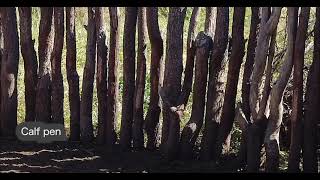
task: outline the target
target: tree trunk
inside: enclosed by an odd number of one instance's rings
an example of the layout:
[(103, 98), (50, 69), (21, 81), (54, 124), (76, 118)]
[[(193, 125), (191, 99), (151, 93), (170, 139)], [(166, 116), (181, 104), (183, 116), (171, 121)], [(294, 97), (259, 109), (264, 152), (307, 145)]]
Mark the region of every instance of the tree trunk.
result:
[(260, 156), (261, 150), (263, 143), (264, 133), (267, 127), (267, 119), (266, 117), (262, 117), (262, 119), (250, 125), (249, 126), (247, 132), (247, 171), (251, 173), (252, 172), (258, 172), (260, 167)]
[(34, 47), (34, 41), (32, 38), (32, 19), (31, 15), (32, 7), (19, 7), (19, 15), (20, 19), (19, 23), (20, 27), (20, 38), (21, 52), (24, 62), (24, 70), (25, 74), (24, 78), (25, 86), (25, 109), (26, 113), (25, 117), (25, 121), (35, 121), (35, 113), (36, 95), (37, 75), (37, 71), (38, 65), (36, 53)]
[[(0, 12), (0, 77), (1, 75), (1, 71), (2, 67), (1, 67), (3, 55), (3, 30), (2, 15)], [(1, 76), (0, 78), (0, 108), (1, 106)], [(2, 132), (1, 125), (0, 123), (0, 125), (0, 136)]]
[(123, 150), (127, 150), (131, 147), (132, 135), (133, 109), (134, 101), (133, 103), (135, 88), (135, 58), (136, 54), (135, 49), (135, 40), (136, 28), (137, 14), (138, 8), (134, 7), (127, 7), (125, 11), (125, 22), (124, 26), (123, 47), (123, 85), (122, 108), (122, 114), (120, 134), (120, 144)]
[(206, 108), (205, 119), (205, 125), (201, 145), (200, 158), (203, 160), (210, 160), (213, 158), (218, 128), (219, 126), (222, 109), (224, 94), (225, 85), (224, 81), (225, 77), (225, 67), (227, 63), (227, 59), (225, 56), (227, 48), (228, 43), (229, 23), (229, 7), (217, 7), (217, 27), (215, 30), (215, 35), (210, 59), (209, 64), (209, 79), (208, 84)]
[(62, 49), (63, 49), (64, 37), (64, 8), (62, 7), (59, 8), (55, 7), (54, 10), (54, 44), (53, 51), (51, 59), (52, 77), (52, 100), (51, 104), (52, 112), (52, 121), (53, 123), (57, 123), (64, 124), (64, 111), (63, 106), (64, 92), (63, 79), (61, 71)]
[(303, 76), (304, 56), (305, 44), (307, 32), (310, 13), (310, 7), (302, 7), (299, 17), (299, 25), (297, 29), (297, 33), (295, 43), (293, 62), (294, 66), (293, 77), (293, 98), (292, 103), (291, 126), (291, 138), (289, 158), (288, 165), (288, 172), (299, 172), (300, 170), (299, 166), (300, 162), (301, 155), (301, 151), (303, 140), (303, 123), (302, 125), (303, 111), (302, 107), (303, 99)]
[[(2, 25), (2, 21), (1, 12), (0, 15), (0, 77), (1, 75), (1, 66), (3, 54), (3, 33), (2, 28), (3, 30)], [(0, 95), (1, 93), (1, 77), (0, 79)], [(0, 108), (1, 106), (1, 94), (0, 96)], [(0, 125), (0, 136), (1, 134), (1, 123)]]
[(69, 93), (70, 115), (70, 140), (75, 141), (81, 140), (80, 139), (80, 105), (79, 82), (79, 76), (77, 72), (76, 57), (77, 50), (76, 49), (76, 43), (75, 20), (75, 7), (66, 7), (66, 59), (67, 79), (69, 87)]
[(133, 117), (133, 147), (138, 150), (141, 150), (144, 146), (143, 122), (144, 116), (143, 108), (144, 98), (144, 94), (146, 74), (146, 51), (146, 11), (144, 7), (139, 7), (138, 10), (138, 41), (137, 64), (137, 70), (135, 90), (134, 98)]
[(197, 19), (199, 12), (199, 8), (194, 6), (191, 16), (189, 24), (189, 27), (187, 41), (187, 53), (186, 58), (187, 56), (186, 62), (183, 85), (181, 94), (179, 98), (179, 105), (184, 109), (187, 105), (191, 90), (192, 90), (193, 75), (194, 67), (194, 62), (196, 50), (195, 43), (195, 32), (197, 24)]
[(201, 31), (198, 35), (195, 43), (196, 47), (196, 54), (195, 77), (195, 81), (193, 89), (193, 95), (192, 110), (190, 119), (184, 128), (181, 135), (181, 144), (180, 148), (181, 152), (182, 159), (192, 159), (192, 151), (196, 140), (198, 136), (203, 123), (203, 118), (204, 114), (206, 89), (207, 83), (208, 65), (208, 61), (210, 53), (210, 49), (212, 48), (212, 38)]
[(100, 145), (105, 143), (105, 138), (106, 132), (105, 134), (106, 124), (107, 102), (107, 53), (108, 49), (106, 43), (106, 38), (104, 22), (104, 8), (102, 7), (96, 7), (95, 10), (96, 32), (97, 53), (96, 82), (97, 93), (98, 103), (98, 126), (97, 141)]
[(215, 27), (216, 23), (216, 12), (214, 7), (206, 7), (206, 12), (205, 23), (205, 27), (204, 31), (210, 36), (213, 38), (214, 36)]
[(317, 142), (319, 143), (316, 138), (317, 138), (317, 122), (319, 122), (318, 107), (320, 107), (320, 79), (318, 78), (320, 74), (320, 8), (317, 6), (316, 13), (316, 20), (314, 28), (314, 42), (313, 61), (308, 74), (307, 87), (305, 98), (306, 98), (305, 106), (304, 127), (303, 152), (303, 171), (310, 173), (318, 173), (317, 154)]
[[(197, 8), (193, 8), (193, 9), (190, 20), (188, 33), (187, 42), (187, 56), (185, 72), (184, 80), (182, 89), (178, 99), (177, 98), (176, 106), (179, 110), (181, 114), (183, 110), (184, 110), (189, 98), (192, 86), (193, 74), (194, 62), (195, 50), (194, 39), (194, 35), (196, 24), (196, 19), (198, 15), (198, 10)], [(163, 149), (168, 139), (169, 133), (169, 127), (170, 123), (166, 120), (169, 118), (163, 118), (162, 127), (161, 145), (161, 149)], [(163, 109), (163, 114), (167, 114), (170, 112), (165, 112), (166, 110), (167, 109)]]
[[(257, 41), (256, 53), (254, 59), (254, 66), (250, 80), (251, 80), (250, 89), (250, 94), (249, 98), (251, 118), (248, 122), (252, 121), (252, 124), (249, 124), (247, 135), (248, 136), (247, 141), (247, 154), (248, 172), (255, 172), (259, 170), (260, 160), (260, 154), (263, 138), (263, 134), (266, 127), (267, 119), (264, 117), (257, 119), (257, 115), (259, 109), (257, 101), (259, 102), (258, 95), (261, 91), (261, 80), (265, 69), (267, 53), (269, 46), (269, 42), (271, 34), (271, 30), (269, 29), (270, 32), (267, 32), (266, 24), (269, 22), (270, 25), (272, 21), (277, 21), (277, 17), (276, 19), (274, 15), (272, 20), (269, 19), (270, 14), (270, 8), (264, 7), (260, 10), (262, 11), (261, 16), (261, 20), (259, 33)], [(275, 28), (273, 26), (272, 32)]]
[[(241, 105), (241, 109), (244, 113), (246, 122), (250, 122), (250, 106), (249, 102), (250, 88), (250, 77), (252, 73), (254, 61), (255, 54), (255, 50), (257, 43), (257, 36), (259, 29), (259, 25), (260, 21), (259, 14), (260, 8), (258, 7), (252, 7), (251, 10), (251, 18), (250, 31), (248, 43), (247, 48), (247, 53), (246, 60), (244, 65), (244, 69), (242, 82), (241, 95), (242, 101)], [(238, 158), (240, 167), (244, 166), (246, 164), (247, 146), (247, 132), (242, 131), (240, 147), (239, 155)]]
[(269, 111), (269, 97), (271, 89), (270, 83), (272, 82), (272, 67), (275, 50), (277, 34), (277, 26), (272, 33), (270, 39), (267, 58), (267, 61), (265, 69), (263, 83), (263, 87), (261, 96), (260, 100), (259, 105), (258, 117), (268, 117), (270, 112)]
[(285, 58), (280, 74), (280, 76), (276, 83), (273, 87), (270, 94), (270, 113), (268, 121), (268, 125), (266, 131), (265, 139), (264, 140), (266, 152), (266, 172), (277, 172), (279, 169), (279, 156), (280, 158), (279, 151), (280, 151), (279, 138), (280, 126), (282, 122), (283, 110), (283, 95), (290, 76), (292, 71), (293, 61), (293, 54), (296, 32), (297, 26), (297, 22), (298, 8), (288, 8), (288, 24), (287, 31), (288, 35), (287, 46), (287, 50)]
[(119, 51), (119, 16), (117, 7), (109, 7), (110, 25), (110, 43), (108, 67), (108, 74), (107, 105), (107, 119), (106, 124), (106, 146), (112, 148), (117, 138), (115, 130), (115, 125), (117, 121), (118, 107), (117, 105), (119, 93), (119, 88), (118, 69), (119, 59), (118, 55)]
[(147, 137), (147, 143), (146, 148), (153, 151), (156, 147), (156, 140), (159, 123), (159, 118), (161, 110), (159, 104), (159, 98), (158, 89), (159, 87), (160, 65), (162, 61), (163, 51), (163, 42), (160, 31), (159, 27), (158, 18), (158, 7), (147, 7), (146, 12), (147, 28), (151, 46), (151, 56), (150, 79), (150, 85), (151, 83), (150, 92), (150, 99), (149, 108), (146, 116), (145, 123), (145, 130)]
[[(262, 117), (258, 117), (258, 112), (264, 112), (264, 108), (263, 110), (259, 110), (259, 106), (261, 89), (261, 80), (263, 76), (266, 63), (267, 54), (269, 47), (269, 43), (272, 33), (276, 28), (279, 21), (280, 16), (282, 8), (273, 8), (273, 10), (271, 16), (269, 17), (270, 12), (268, 7), (263, 7), (262, 10), (261, 26), (257, 42), (256, 53), (254, 63), (255, 63), (254, 68), (252, 73), (250, 91), (250, 110), (253, 120), (253, 121), (257, 121), (257, 119), (262, 119)], [(264, 115), (262, 114), (264, 113), (260, 114), (259, 115)]]
[(249, 102), (250, 90), (250, 77), (252, 73), (255, 55), (255, 49), (257, 45), (257, 37), (259, 29), (260, 20), (259, 16), (259, 12), (260, 8), (258, 7), (252, 7), (251, 10), (252, 13), (251, 18), (250, 31), (247, 49), (247, 54), (245, 63), (244, 68), (242, 83), (241, 93), (242, 101), (242, 110), (244, 113), (246, 117), (247, 121), (250, 121), (250, 106)]
[(4, 45), (4, 52), (2, 60), (1, 73), (1, 110), (1, 130), (2, 136), (7, 137), (15, 136), (15, 130), (17, 123), (17, 78), (19, 59), (19, 40), (17, 28), (16, 13), (16, 7), (2, 7), (0, 10), (2, 25), (3, 29)]
[(180, 118), (181, 114), (179, 110), (177, 110), (178, 101), (181, 91), (181, 79), (183, 67), (182, 57), (183, 51), (183, 32), (184, 20), (186, 12), (186, 7), (170, 7), (169, 12), (167, 30), (167, 37), (166, 56), (165, 63), (164, 86), (161, 90), (163, 95), (161, 95), (162, 101), (164, 102), (163, 109), (164, 109), (163, 116), (163, 121), (168, 123), (168, 135), (167, 140), (161, 142), (165, 142), (163, 149), (165, 156), (168, 160), (172, 160), (177, 157), (178, 149), (179, 145), (180, 127)]
[[(197, 24), (196, 20), (199, 13), (198, 11), (199, 11), (198, 7), (194, 7), (191, 15), (188, 32), (187, 43), (187, 53), (186, 66), (184, 74), (185, 74), (182, 89), (179, 97), (177, 101), (177, 107), (181, 113), (183, 112), (188, 102), (189, 97), (192, 89), (193, 76), (194, 62), (196, 48), (195, 45), (195, 29)], [(162, 125), (162, 131), (161, 144), (163, 145), (167, 141), (169, 132), (169, 123), (168, 123), (165, 118)]]
[[(195, 31), (197, 24), (197, 18), (199, 14), (199, 7), (194, 7), (190, 18), (188, 34), (187, 41), (187, 57), (186, 62), (185, 73), (182, 90), (181, 94), (179, 98), (179, 106), (182, 106), (184, 110), (187, 105), (191, 90), (192, 90), (193, 76), (195, 56), (197, 47), (196, 46)], [(191, 140), (191, 137), (195, 139), (191, 141), (196, 140), (200, 130), (198, 126), (201, 128), (203, 119), (199, 119), (199, 123), (194, 121), (198, 121), (198, 119), (195, 119), (195, 115), (193, 115), (193, 118), (189, 120), (188, 124), (196, 123), (197, 125), (195, 131), (188, 129), (187, 125), (184, 129), (182, 133), (181, 143), (182, 158), (187, 159), (191, 158), (193, 146), (194, 142), (187, 142), (187, 139)], [(206, 55), (209, 56), (210, 48), (212, 48), (208, 46), (212, 46), (211, 38), (208, 40), (206, 35), (202, 33), (199, 41), (203, 40), (205, 45), (198, 48), (203, 48), (203, 54), (199, 53), (199, 57), (203, 62)], [(203, 111), (201, 114), (201, 107), (197, 110), (195, 109), (193, 113), (203, 116)], [(201, 101), (202, 101), (201, 97), (195, 97), (201, 99), (196, 100), (196, 104), (201, 105)], [(201, 83), (197, 82), (198, 92), (202, 87)], [(202, 62), (198, 65), (198, 69), (203, 68)], [(201, 78), (201, 75), (196, 75), (200, 78)], [(207, 65), (205, 70), (203, 71), (207, 71)], [(193, 102), (191, 106), (195, 106)], [(205, 102), (205, 95), (203, 98)], [(205, 110), (203, 106), (202, 111)], [(192, 137), (193, 132), (195, 136)], [(206, 48), (208, 49), (206, 53)], [(188, 149), (183, 149), (186, 147)], [(205, 78), (207, 78), (207, 74), (206, 76)], [(205, 93), (205, 89), (204, 91), (203, 93)]]
[[(248, 166), (247, 170), (250, 172), (256, 172), (259, 170), (260, 162), (260, 153), (263, 142), (264, 134), (266, 128), (267, 122), (267, 117), (266, 119), (265, 114), (269, 109), (267, 105), (265, 109), (259, 109), (259, 103), (261, 99), (258, 97), (264, 96), (268, 96), (268, 93), (266, 92), (261, 96), (261, 80), (263, 76), (266, 65), (267, 60), (266, 60), (270, 42), (270, 38), (272, 34), (276, 28), (281, 14), (281, 8), (279, 7), (274, 8), (270, 16), (270, 9), (267, 7), (262, 7), (261, 20), (258, 38), (257, 41), (256, 53), (254, 59), (254, 66), (251, 77), (250, 92), (249, 100), (250, 106), (250, 111), (252, 119), (252, 124), (249, 125), (247, 135), (247, 160)], [(259, 111), (260, 113), (258, 117)]]
[[(271, 88), (270, 84), (272, 81), (272, 66), (274, 55), (276, 42), (277, 32), (277, 27), (272, 34), (270, 41), (268, 55), (266, 68), (265, 72), (264, 85), (262, 97), (260, 101), (260, 105), (258, 115), (259, 117), (259, 113), (264, 113), (266, 118), (271, 117), (269, 116), (271, 107), (269, 107), (270, 103), (270, 94)], [(276, 161), (278, 157), (276, 153), (268, 153), (270, 149), (276, 150), (272, 147), (276, 147), (274, 146), (270, 146), (266, 147), (266, 143), (265, 143), (266, 159), (266, 163), (265, 161), (266, 166), (265, 170), (268, 171), (277, 171), (274, 169), (272, 170), (270, 167), (276, 167)], [(270, 133), (279, 137), (279, 132), (277, 135), (277, 127), (270, 128), (269, 124), (273, 123), (274, 120), (270, 121), (270, 119), (268, 119), (266, 133), (264, 133), (264, 138), (268, 137), (269, 139), (269, 134), (267, 133)], [(282, 118), (282, 110), (280, 113)], [(269, 140), (265, 141), (263, 142), (267, 142)], [(274, 166), (269, 165), (274, 164)]]
[[(234, 16), (232, 28), (232, 50), (229, 62), (228, 69), (227, 83), (226, 86), (224, 102), (221, 117), (221, 122), (220, 127), (218, 132), (217, 147), (216, 155), (217, 159), (221, 152), (223, 143), (226, 141), (231, 131), (234, 119), (235, 111), (235, 102), (237, 91), (237, 87), (242, 59), (244, 55), (244, 26), (245, 8), (234, 8)], [(229, 149), (229, 144), (225, 144), (227, 149)]]
[(93, 133), (92, 114), (92, 107), (93, 89), (94, 77), (95, 73), (96, 55), (96, 35), (95, 16), (95, 12), (93, 7), (88, 7), (88, 15), (87, 36), (86, 59), (83, 75), (82, 92), (81, 96), (80, 111), (80, 123), (81, 141), (88, 142), (92, 141), (94, 137)]
[(51, 122), (51, 62), (50, 62), (53, 45), (53, 7), (40, 7), (41, 15), (39, 30), (39, 43), (38, 48), (39, 66), (38, 77), (36, 97), (36, 121)]

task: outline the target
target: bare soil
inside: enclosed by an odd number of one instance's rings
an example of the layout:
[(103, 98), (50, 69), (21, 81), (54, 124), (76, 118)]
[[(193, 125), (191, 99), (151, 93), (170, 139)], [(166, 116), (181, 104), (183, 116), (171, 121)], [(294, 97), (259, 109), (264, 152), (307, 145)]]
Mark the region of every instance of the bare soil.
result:
[(155, 172), (162, 173), (170, 173), (201, 172), (205, 173), (224, 172), (236, 172), (237, 170), (231, 167), (235, 164), (235, 157), (231, 155), (227, 159), (223, 160), (224, 163), (217, 166), (215, 162), (202, 162), (196, 159), (188, 161), (173, 161), (169, 162), (163, 158), (158, 150), (153, 152), (145, 151), (147, 150), (125, 152), (121, 151), (118, 145), (111, 151), (107, 151), (106, 147), (93, 144), (82, 144), (78, 142), (70, 142), (43, 144), (20, 142), (16, 140), (6, 140), (0, 139), (0, 173), (11, 172), (54, 173), (69, 173), (73, 172), (86, 173), (104, 173), (108, 172), (145, 173)]

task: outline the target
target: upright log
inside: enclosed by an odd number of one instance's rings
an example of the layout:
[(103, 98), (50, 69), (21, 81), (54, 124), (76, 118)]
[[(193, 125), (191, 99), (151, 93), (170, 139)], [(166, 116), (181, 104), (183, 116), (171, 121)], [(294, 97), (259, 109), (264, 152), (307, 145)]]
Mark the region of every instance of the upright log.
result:
[(64, 40), (64, 8), (62, 7), (54, 7), (54, 43), (53, 52), (51, 58), (52, 80), (52, 102), (51, 100), (52, 121), (53, 123), (57, 123), (64, 124), (64, 104), (63, 106), (64, 92), (63, 79), (61, 71), (62, 52)]
[[(2, 16), (0, 12), (0, 76), (1, 74), (1, 66), (3, 54), (3, 35), (2, 20)], [(0, 91), (1, 89), (1, 77), (0, 79)], [(0, 107), (1, 105), (1, 94), (0, 96)], [(1, 134), (1, 124), (0, 126), (0, 136)]]
[(146, 11), (144, 7), (139, 7), (138, 10), (138, 45), (137, 60), (136, 81), (134, 98), (133, 117), (133, 147), (138, 150), (141, 150), (144, 146), (143, 122), (144, 118), (143, 106), (144, 100), (145, 83), (146, 75), (146, 19)]
[(196, 141), (202, 126), (203, 122), (205, 103), (205, 99), (207, 83), (208, 67), (208, 62), (210, 54), (210, 50), (212, 47), (212, 38), (206, 34), (202, 32), (200, 32), (197, 37), (195, 42), (196, 48), (196, 54), (195, 77), (195, 81), (193, 87), (193, 95), (192, 110), (190, 119), (187, 123), (182, 132), (181, 137), (180, 149), (181, 153), (181, 157), (184, 159), (191, 159), (194, 145)]
[[(256, 172), (259, 170), (260, 162), (260, 153), (263, 142), (264, 134), (267, 124), (267, 118), (264, 116), (268, 108), (264, 109), (260, 109), (259, 105), (262, 89), (262, 84), (261, 80), (266, 69), (267, 55), (269, 49), (270, 41), (272, 34), (276, 28), (278, 24), (281, 13), (281, 7), (273, 7), (270, 15), (270, 8), (264, 6), (261, 11), (261, 20), (258, 38), (257, 41), (256, 53), (254, 59), (254, 65), (252, 73), (250, 80), (251, 81), (250, 88), (250, 94), (249, 98), (251, 118), (252, 123), (248, 127), (247, 131), (248, 135), (247, 142), (247, 161), (248, 165), (247, 172)], [(268, 95), (268, 93), (264, 93), (264, 97)], [(260, 113), (258, 117), (259, 111)]]
[(177, 108), (178, 102), (178, 98), (181, 92), (181, 81), (183, 66), (182, 58), (183, 48), (183, 32), (184, 20), (186, 12), (186, 7), (170, 7), (167, 28), (167, 40), (165, 66), (165, 70), (163, 87), (160, 92), (163, 103), (164, 101), (163, 110), (163, 119), (164, 123), (167, 123), (167, 127), (168, 135), (165, 140), (162, 140), (164, 146), (163, 151), (165, 156), (168, 160), (172, 160), (176, 158), (178, 153), (180, 133), (180, 121), (181, 111)]
[(105, 134), (106, 136), (105, 130), (106, 132), (107, 102), (107, 57), (108, 49), (106, 43), (106, 36), (104, 23), (104, 8), (102, 7), (95, 7), (95, 12), (96, 32), (97, 54), (96, 80), (97, 95), (98, 101), (98, 125), (97, 142), (100, 144), (104, 144), (106, 139)]
[(303, 73), (304, 59), (305, 43), (307, 35), (308, 24), (310, 13), (310, 7), (301, 7), (301, 11), (299, 15), (299, 24), (297, 30), (297, 35), (296, 35), (294, 52), (293, 61), (293, 65), (294, 69), (293, 74), (293, 84), (294, 82), (293, 91), (292, 109), (291, 120), (291, 138), (289, 158), (288, 165), (288, 172), (300, 172), (299, 163), (300, 165), (301, 152), (303, 141), (303, 120), (302, 122), (303, 114)]
[(108, 82), (107, 97), (108, 95), (107, 102), (107, 110), (106, 133), (106, 146), (112, 148), (117, 138), (117, 136), (115, 131), (117, 119), (118, 109), (119, 85), (118, 73), (119, 59), (118, 55), (119, 51), (119, 15), (117, 7), (109, 7), (110, 25), (110, 42), (108, 68)]
[[(246, 123), (251, 123), (250, 120), (250, 106), (249, 102), (250, 90), (250, 77), (252, 73), (253, 69), (254, 60), (255, 54), (255, 50), (257, 43), (257, 36), (259, 29), (259, 25), (260, 21), (259, 14), (260, 8), (258, 7), (251, 7), (251, 20), (249, 38), (247, 48), (247, 53), (246, 60), (244, 66), (242, 82), (241, 93), (241, 98), (242, 100), (241, 105), (241, 109), (245, 115), (245, 119)], [(242, 132), (241, 136), (241, 140), (239, 154), (238, 158), (239, 166), (242, 167), (246, 164), (247, 146), (247, 129), (243, 129)]]
[(88, 7), (88, 15), (87, 36), (86, 57), (86, 61), (83, 74), (82, 92), (81, 96), (80, 113), (80, 123), (81, 141), (86, 142), (91, 142), (94, 137), (93, 133), (92, 114), (93, 87), (95, 71), (96, 57), (96, 30), (95, 15), (96, 17), (95, 11), (93, 7)]
[(290, 76), (292, 71), (293, 61), (293, 54), (295, 43), (295, 39), (297, 27), (298, 8), (288, 8), (288, 23), (287, 32), (288, 36), (287, 43), (287, 50), (280, 74), (280, 76), (277, 81), (277, 82), (272, 88), (269, 99), (270, 99), (269, 105), (270, 109), (270, 113), (268, 119), (268, 123), (265, 135), (264, 142), (266, 153), (266, 168), (265, 168), (267, 172), (277, 172), (279, 169), (280, 149), (279, 138), (280, 126), (282, 122), (283, 112), (283, 95)]
[(75, 7), (66, 7), (66, 60), (67, 78), (69, 90), (70, 122), (70, 140), (75, 141), (81, 140), (80, 139), (80, 102), (79, 81), (79, 76), (77, 72), (77, 64), (76, 66), (77, 59), (76, 55), (77, 55), (76, 41), (75, 22)]
[(257, 45), (257, 37), (259, 29), (258, 27), (260, 22), (259, 13), (260, 8), (258, 7), (252, 7), (251, 10), (251, 20), (249, 38), (247, 48), (247, 54), (245, 63), (244, 68), (242, 83), (241, 93), (242, 101), (242, 109), (246, 117), (247, 121), (250, 121), (250, 106), (249, 102), (250, 90), (250, 77), (252, 73), (255, 55), (255, 49)]
[[(234, 13), (232, 29), (232, 49), (229, 61), (228, 69), (227, 82), (226, 86), (224, 102), (222, 111), (220, 127), (218, 132), (217, 147), (216, 153), (218, 158), (221, 153), (223, 143), (226, 141), (231, 131), (234, 119), (235, 113), (235, 102), (237, 91), (237, 87), (242, 59), (244, 55), (244, 26), (245, 8), (236, 8), (234, 9)], [(226, 147), (227, 150), (230, 147)], [(226, 146), (229, 146), (227, 143)]]
[(159, 27), (158, 18), (158, 7), (147, 7), (146, 12), (147, 27), (148, 33), (149, 38), (151, 46), (151, 56), (150, 79), (151, 83), (150, 92), (150, 99), (149, 108), (145, 120), (144, 128), (147, 136), (147, 143), (146, 148), (153, 151), (156, 147), (156, 140), (159, 124), (159, 118), (161, 110), (159, 104), (159, 96), (158, 91), (160, 84), (159, 80), (160, 72), (160, 65), (163, 59), (163, 42), (160, 31)]
[(25, 117), (25, 121), (35, 121), (35, 112), (36, 98), (37, 74), (38, 64), (37, 59), (36, 52), (34, 48), (34, 41), (32, 38), (32, 18), (31, 14), (32, 8), (30, 7), (18, 7), (20, 22), (19, 20), (20, 33), (20, 40), (21, 52), (24, 62), (24, 70), (25, 74), (24, 78), (25, 88), (25, 109), (26, 113)]
[(53, 45), (53, 7), (40, 7), (41, 16), (39, 28), (39, 41), (38, 50), (39, 64), (38, 77), (36, 97), (36, 121), (51, 122), (51, 64), (51, 56)]
[(137, 15), (138, 7), (126, 7), (125, 14), (124, 32), (123, 41), (123, 57), (124, 55), (123, 62), (123, 83), (122, 108), (122, 114), (120, 134), (120, 144), (123, 150), (127, 150), (131, 147), (132, 135), (133, 110), (134, 101), (133, 103), (135, 88), (135, 58), (136, 54), (135, 49), (135, 39), (136, 29)]
[(304, 135), (303, 144), (303, 171), (309, 173), (318, 173), (317, 154), (317, 143), (319, 144), (319, 139), (317, 142), (317, 131), (319, 132), (319, 126), (317, 130), (317, 124), (320, 122), (320, 119), (318, 113), (318, 107), (320, 107), (320, 79), (318, 78), (320, 74), (320, 8), (317, 6), (316, 13), (316, 21), (314, 27), (314, 42), (313, 57), (313, 61), (308, 74), (307, 87), (305, 98), (306, 100), (305, 104), (304, 121), (304, 130), (303, 137)]
[(225, 85), (224, 78), (227, 61), (225, 55), (227, 51), (229, 27), (229, 7), (217, 7), (217, 17), (215, 33), (214, 41), (210, 59), (209, 64), (209, 77), (207, 95), (205, 118), (205, 125), (203, 135), (201, 142), (201, 146), (200, 157), (203, 160), (209, 160), (213, 159), (214, 152), (220, 121), (221, 115), (224, 96)]
[(193, 79), (194, 66), (195, 62), (194, 61), (196, 52), (195, 41), (195, 32), (197, 24), (197, 18), (199, 14), (199, 8), (194, 6), (191, 16), (189, 24), (188, 34), (187, 41), (187, 45), (186, 64), (184, 72), (184, 77), (182, 89), (181, 94), (179, 98), (179, 102), (178, 104), (184, 109), (187, 105), (190, 94), (192, 89)]
[(212, 7), (206, 7), (206, 12), (205, 23), (205, 27), (204, 31), (210, 36), (213, 38), (214, 36), (215, 27), (216, 23), (216, 8)]
[(3, 56), (1, 64), (1, 105), (0, 109), (1, 121), (1, 135), (5, 137), (15, 137), (15, 130), (17, 123), (17, 79), (19, 59), (19, 41), (17, 25), (16, 14), (16, 7), (1, 7), (0, 10), (3, 32), (3, 42), (4, 40), (3, 49)]

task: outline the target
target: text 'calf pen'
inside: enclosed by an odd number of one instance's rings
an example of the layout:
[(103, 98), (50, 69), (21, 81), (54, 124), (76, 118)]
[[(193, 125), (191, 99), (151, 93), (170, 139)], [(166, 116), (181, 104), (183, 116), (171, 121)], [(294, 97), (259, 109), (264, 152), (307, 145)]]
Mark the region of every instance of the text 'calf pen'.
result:
[[(104, 147), (108, 150), (119, 146), (124, 153), (132, 149), (138, 152), (146, 150), (153, 152), (159, 150), (166, 160), (186, 160), (213, 161), (218, 164), (235, 153), (234, 167), (251, 172), (277, 172), (285, 169), (289, 172), (319, 172), (320, 117), (317, 110), (320, 104), (320, 9), (312, 7), (180, 7), (91, 7), (85, 8), (65, 7), (1, 7), (0, 12), (0, 73), (0, 136), (5, 138), (25, 136), (41, 136), (45, 139), (51, 137), (50, 141), (31, 139), (40, 143), (55, 141), (53, 137), (60, 137), (59, 141), (78, 141), (84, 144), (95, 143)], [(61, 125), (61, 129), (43, 129), (35, 127), (21, 127), (18, 132), (16, 128), (30, 122)], [(284, 161), (288, 163), (288, 167), (283, 167)]]

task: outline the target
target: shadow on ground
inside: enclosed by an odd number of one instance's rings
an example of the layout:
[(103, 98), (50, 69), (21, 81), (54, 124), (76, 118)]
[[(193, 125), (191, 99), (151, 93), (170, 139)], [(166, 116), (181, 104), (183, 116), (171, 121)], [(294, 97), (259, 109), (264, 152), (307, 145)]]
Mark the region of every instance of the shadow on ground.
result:
[(112, 151), (107, 152), (105, 147), (94, 145), (85, 145), (75, 142), (43, 144), (29, 143), (25, 143), (13, 140), (0, 140), (0, 172), (35, 172), (39, 173), (46, 172), (90, 172), (94, 173), (117, 172), (139, 172), (143, 173), (158, 172), (168, 172), (172, 173), (187, 172), (202, 172), (206, 173), (223, 172), (233, 172), (237, 171), (231, 168), (232, 161), (227, 160), (228, 163), (217, 168), (214, 162), (202, 162), (198, 160), (182, 161), (177, 161), (169, 162), (164, 159), (158, 151), (152, 152), (147, 151), (133, 152), (122, 152), (117, 145)]

